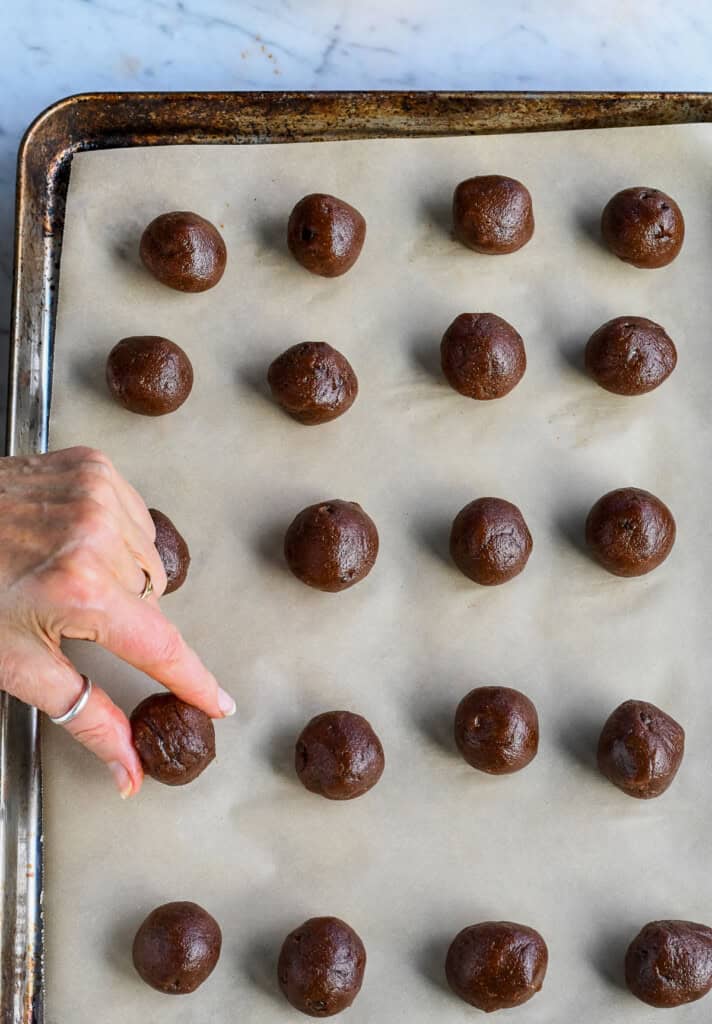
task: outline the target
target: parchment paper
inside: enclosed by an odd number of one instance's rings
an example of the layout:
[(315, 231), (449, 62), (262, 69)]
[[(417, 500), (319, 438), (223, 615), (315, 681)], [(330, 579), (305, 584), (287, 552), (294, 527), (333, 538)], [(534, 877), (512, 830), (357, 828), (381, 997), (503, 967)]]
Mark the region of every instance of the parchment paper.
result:
[[(709, 498), (712, 253), (712, 127), (694, 126), (505, 137), (270, 146), (172, 148), (84, 154), (74, 158), (63, 251), (51, 431), (53, 448), (79, 443), (101, 446), (152, 504), (172, 517), (189, 542), (193, 560), (187, 585), (162, 603), (240, 704), (236, 718), (217, 725), (218, 761), (192, 786), (172, 790), (148, 780), (139, 798), (122, 805), (102, 768), (59, 729), (46, 729), (46, 887), (48, 1020), (54, 1024), (123, 1024), (127, 1021), (276, 1024), (301, 1019), (276, 990), (274, 965), (283, 937), (306, 917), (334, 913), (355, 926), (369, 950), (365, 987), (348, 1016), (349, 1024), (461, 1024), (477, 1015), (447, 991), (442, 970), (447, 945), (459, 929), (485, 919), (509, 919), (539, 928), (549, 944), (550, 966), (544, 989), (528, 1006), (499, 1016), (532, 1023), (659, 1020), (621, 987), (623, 950), (642, 924), (666, 916), (712, 922), (709, 842), (712, 837), (708, 580), (712, 571)], [(382, 552), (368, 580), (338, 596), (311, 591), (289, 575), (281, 559), (282, 531), (303, 505), (335, 496), (360, 501), (379, 526)], [(597, 775), (593, 764), (598, 730), (613, 707), (630, 697), (652, 700), (687, 728), (687, 757), (669, 794), (648, 803), (630, 800)], [(678, 521), (678, 542), (666, 565), (648, 577), (627, 582), (605, 574), (579, 548), (586, 511), (601, 494), (623, 484), (648, 488), (669, 503)], [(130, 951), (134, 930), (152, 907), (171, 899), (195, 900), (217, 916), (224, 933), (223, 957), (210, 980), (191, 997), (168, 997), (149, 990), (132, 970)], [(386, 747), (387, 767), (381, 783), (363, 799), (336, 805), (305, 792), (292, 773), (293, 740), (312, 714), (335, 708), (353, 709), (370, 719)], [(540, 754), (526, 771), (491, 779), (471, 769), (455, 754), (449, 733), (456, 703), (471, 687), (497, 682), (521, 688), (537, 703), (541, 722)], [(518, 327), (530, 360), (524, 381), (505, 400), (481, 404), (455, 395), (438, 375), (438, 346), (446, 326), (462, 311), (495, 311)], [(589, 334), (609, 317), (645, 314), (666, 326), (679, 347), (679, 367), (664, 387), (643, 399), (609, 396), (581, 373), (581, 353)], [(347, 355), (360, 377), (360, 395), (351, 412), (329, 425), (306, 428), (288, 419), (266, 396), (266, 366), (283, 348), (306, 339), (327, 340)], [(499, 589), (480, 588), (460, 575), (446, 558), (449, 526), (460, 506), (482, 494), (506, 497), (521, 506), (535, 541), (525, 574)], [(196, 370), (193, 394), (177, 413), (158, 420), (132, 415), (111, 402), (103, 382), (105, 355), (123, 335), (165, 334), (187, 349)], [(493, 172), (518, 176), (534, 194), (537, 233), (521, 253), (499, 258), (478, 256), (450, 239), (448, 213), (453, 187), (466, 176)], [(616, 190), (637, 183), (669, 190), (686, 213), (687, 237), (681, 256), (667, 269), (643, 272), (626, 266), (602, 249), (595, 230), (602, 206)], [(223, 282), (203, 295), (180, 295), (153, 281), (136, 260), (139, 235), (150, 218), (172, 209), (193, 209), (221, 226), (230, 256)], [(368, 238), (356, 268), (338, 281), (315, 278), (292, 261), (283, 240), (293, 202), (310, 191), (330, 191), (356, 205), (368, 219)], [(75, 658), (128, 711), (156, 685), (96, 648), (75, 644)], [(709, 1019), (710, 999), (668, 1015), (687, 1024)]]

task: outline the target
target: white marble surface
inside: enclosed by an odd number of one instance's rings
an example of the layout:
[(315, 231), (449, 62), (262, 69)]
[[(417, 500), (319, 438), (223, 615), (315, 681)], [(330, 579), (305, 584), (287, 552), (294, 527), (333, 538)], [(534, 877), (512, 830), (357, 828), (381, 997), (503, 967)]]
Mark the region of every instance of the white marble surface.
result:
[(16, 149), (24, 128), (41, 109), (63, 95), (92, 90), (136, 90), (404, 88), (425, 89), (712, 89), (712, 4), (697, 0), (477, 0), (175, 0), (0, 0), (0, 331), (0, 368), (5, 365), (11, 276), (14, 169)]

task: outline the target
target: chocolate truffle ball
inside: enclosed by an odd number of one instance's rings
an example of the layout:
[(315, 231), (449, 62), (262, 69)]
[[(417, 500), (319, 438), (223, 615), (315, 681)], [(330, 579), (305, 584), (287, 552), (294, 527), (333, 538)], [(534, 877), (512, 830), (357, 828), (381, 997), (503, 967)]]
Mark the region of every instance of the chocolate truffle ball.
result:
[(681, 920), (663, 920), (648, 923), (630, 944), (625, 957), (625, 978), (629, 989), (637, 998), (651, 1006), (659, 1008), (670, 1008), (696, 1001), (706, 995), (712, 987), (712, 929), (704, 925)]
[(306, 425), (321, 424), (337, 418), (350, 408), (358, 394), (358, 382), (355, 372), (346, 358), (329, 344), (322, 342), (305, 342), (291, 347), (273, 361), (268, 370), (268, 382), (273, 396), (286, 412), (299, 422)]
[(539, 726), (536, 708), (530, 699), (516, 689), (494, 686), (484, 686), (472, 690), (460, 703), (456, 712), (454, 730), (456, 744), (464, 759), (474, 768), (492, 774), (509, 774), (526, 767), (538, 752)]
[(116, 344), (108, 356), (106, 368), (106, 378), (109, 390), (117, 402), (132, 412), (148, 416), (158, 416), (173, 412), (183, 404), (190, 394), (193, 383), (193, 368), (188, 356), (180, 347), (168, 339), (158, 336), (131, 336), (123, 339)]
[(453, 229), (455, 237), (465, 245), (478, 252), (491, 255), (512, 253), (523, 247), (532, 237), (534, 230), (534, 220), (531, 195), (525, 186), (516, 179), (498, 175), (488, 175), (470, 178), (460, 183), (454, 192), (453, 205)]
[(289, 218), (287, 239), (289, 248), (295, 258), (304, 268), (313, 273), (328, 278), (340, 276), (348, 271), (355, 263), (361, 252), (366, 237), (366, 221), (357, 209), (330, 194), (309, 194), (297, 203)]
[(375, 524), (357, 503), (335, 499), (310, 506), (301, 511), (288, 527), (285, 537), (284, 550), (286, 561), (293, 574), (308, 586), (327, 592), (337, 592), (347, 589), (366, 577), (375, 563), (379, 547), (379, 539)]
[(143, 233), (140, 244), (140, 256), (147, 269), (162, 283), (176, 290), (193, 293), (205, 291), (215, 286), (223, 276), (227, 259), (227, 251), (223, 238), (213, 224), (197, 214), (185, 211), (177, 211), (160, 215), (151, 222)]
[(368, 721), (359, 715), (345, 711), (333, 711), (318, 715), (307, 724), (297, 740), (295, 752), (295, 769), (300, 780), (308, 790), (332, 800), (349, 800), (362, 795), (375, 786), (383, 773), (385, 762), (382, 744)]
[(165, 592), (167, 594), (177, 590), (185, 582), (190, 564), (190, 553), (186, 542), (173, 523), (165, 514), (156, 509), (148, 509), (156, 529), (155, 545), (166, 573), (167, 581)]
[(287, 936), (281, 950), (278, 963), (278, 978), (281, 990), (291, 1005), (304, 1014), (314, 1017), (328, 1017), (341, 1012), (352, 1004), (361, 989), (366, 965), (366, 951), (360, 938), (348, 924), (335, 917), (311, 918)]
[(616, 786), (630, 796), (641, 799), (655, 798), (665, 792), (673, 781), (683, 759), (685, 739), (684, 729), (671, 717), (651, 703), (637, 700), (628, 700), (619, 706), (606, 721), (599, 738), (597, 758), (600, 771)]
[(676, 202), (662, 191), (645, 187), (633, 187), (620, 191), (610, 199), (603, 211), (601, 225), (603, 238), (612, 252), (622, 260), (638, 268), (651, 269), (667, 265), (678, 255), (684, 241), (685, 227), (682, 213)]
[(466, 928), (457, 935), (449, 949), (446, 961), (446, 977), (453, 992), (470, 1005), (487, 1012), (516, 1007), (530, 1000), (542, 987), (548, 964), (548, 949), (541, 935), (529, 927), (509, 922), (484, 922)]
[(222, 940), (221, 930), (214, 918), (197, 904), (190, 902), (171, 902), (154, 909), (140, 926), (133, 943), (133, 960), (135, 968), (146, 983), (161, 992), (168, 994), (187, 994), (196, 990), (211, 974), (220, 956)]
[(454, 562), (464, 575), (482, 585), (491, 586), (507, 582), (522, 572), (526, 565), (533, 546), (532, 538), (520, 510), (513, 504), (505, 500), (491, 497), (484, 497), (471, 502), (460, 511), (453, 522), (450, 538), (450, 552)]
[(585, 349), (585, 363), (588, 373), (603, 388), (613, 393), (626, 396), (641, 395), (651, 391), (660, 386), (674, 370), (677, 360), (675, 345), (662, 326), (648, 319), (641, 317), (626, 316), (613, 319), (602, 325), (590, 338)]
[(132, 713), (130, 720), (133, 742), (146, 773), (161, 783), (174, 786), (187, 784), (196, 779), (215, 758), (215, 735), (212, 721), (204, 712), (178, 699), (173, 693), (154, 693), (141, 702)]
[(643, 575), (658, 567), (669, 555), (675, 541), (676, 527), (672, 513), (662, 501), (647, 491), (629, 487), (611, 491), (599, 499), (592, 508), (586, 520), (586, 541), (595, 559), (608, 571), (616, 576), (631, 577)]
[(521, 379), (526, 369), (526, 356), (522, 338), (512, 326), (500, 317), (490, 313), (472, 314), (465, 313), (458, 316), (448, 328), (441, 342), (441, 362), (444, 375), (452, 388), (467, 397), (480, 400), (499, 399), (509, 393)]

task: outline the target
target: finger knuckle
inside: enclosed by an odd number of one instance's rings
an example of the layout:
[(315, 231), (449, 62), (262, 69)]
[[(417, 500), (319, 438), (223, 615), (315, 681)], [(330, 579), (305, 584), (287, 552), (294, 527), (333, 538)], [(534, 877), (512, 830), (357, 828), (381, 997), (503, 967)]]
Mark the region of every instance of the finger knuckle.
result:
[(69, 723), (68, 728), (74, 737), (85, 746), (92, 750), (106, 746), (112, 738), (114, 730), (111, 722), (101, 718), (83, 725), (78, 718), (75, 722)]
[(160, 664), (169, 667), (174, 665), (181, 661), (184, 654), (185, 646), (181, 633), (175, 626), (169, 625), (165, 631), (158, 646), (157, 656)]
[(85, 451), (82, 461), (84, 465), (91, 466), (95, 472), (104, 475), (109, 475), (113, 469), (113, 465), (106, 453), (99, 449), (89, 447)]
[(91, 551), (81, 548), (77, 548), (59, 564), (57, 568), (46, 581), (47, 592), (52, 604), (56, 606), (86, 607), (96, 601), (100, 579), (99, 568)]
[(80, 464), (76, 472), (76, 480), (79, 493), (88, 495), (98, 501), (107, 502), (113, 495), (113, 487), (111, 478), (98, 469), (98, 464), (87, 462)]
[(107, 513), (103, 506), (97, 501), (96, 497), (83, 493), (74, 501), (73, 517), (74, 529), (80, 540), (86, 540), (101, 534), (106, 530), (109, 522)]

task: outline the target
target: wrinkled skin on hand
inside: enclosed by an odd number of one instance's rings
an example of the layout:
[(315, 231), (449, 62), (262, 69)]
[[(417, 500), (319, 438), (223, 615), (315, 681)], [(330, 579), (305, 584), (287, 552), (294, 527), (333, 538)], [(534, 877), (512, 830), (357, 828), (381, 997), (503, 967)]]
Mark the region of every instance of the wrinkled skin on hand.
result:
[[(54, 717), (63, 714), (74, 704), (83, 689), (82, 677), (60, 649), (63, 638), (94, 641), (215, 718), (234, 712), (234, 703), (159, 609), (158, 598), (166, 588), (166, 575), (154, 544), (155, 526), (142, 499), (100, 451), (79, 447), (40, 456), (0, 458), (0, 688)], [(138, 792), (143, 775), (126, 716), (96, 683), (84, 710), (65, 728), (108, 765), (123, 797)], [(150, 574), (154, 593), (144, 601), (139, 598), (145, 583), (144, 569)]]

